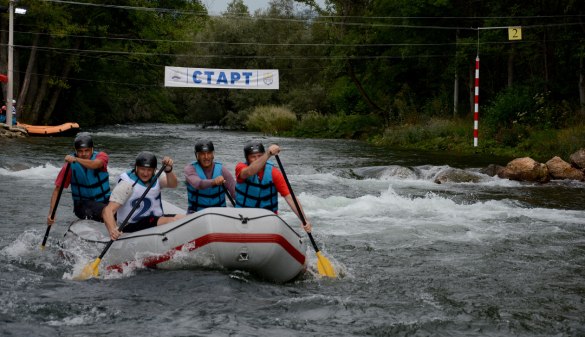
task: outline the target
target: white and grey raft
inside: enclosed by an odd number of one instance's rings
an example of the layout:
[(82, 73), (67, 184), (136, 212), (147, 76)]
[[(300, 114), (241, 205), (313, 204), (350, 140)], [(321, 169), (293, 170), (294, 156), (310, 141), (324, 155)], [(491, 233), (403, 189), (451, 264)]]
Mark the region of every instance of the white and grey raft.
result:
[[(280, 283), (290, 281), (306, 270), (306, 243), (297, 232), (275, 213), (263, 209), (243, 208), (208, 208), (171, 223), (132, 233), (125, 233), (114, 242), (102, 261), (102, 266), (109, 270), (123, 270), (126, 266), (137, 265), (159, 268), (172, 269), (178, 267), (185, 268), (184, 261), (199, 261), (198, 256), (212, 259), (212, 264), (231, 270), (247, 271), (264, 279)], [(96, 243), (101, 247), (110, 241), (104, 224), (89, 220), (79, 220), (72, 223), (67, 231), (65, 243), (70, 239), (76, 237), (84, 241)], [(173, 259), (179, 259), (183, 262), (178, 264)]]

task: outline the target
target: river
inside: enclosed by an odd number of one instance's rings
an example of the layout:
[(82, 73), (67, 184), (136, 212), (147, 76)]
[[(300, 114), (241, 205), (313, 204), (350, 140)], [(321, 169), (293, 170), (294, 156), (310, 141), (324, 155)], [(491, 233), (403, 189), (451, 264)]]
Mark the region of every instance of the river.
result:
[[(85, 261), (65, 260), (59, 253), (59, 244), (68, 225), (74, 218), (70, 191), (65, 191), (45, 251), (40, 250), (53, 183), (65, 154), (72, 151), (73, 138), (0, 139), (0, 203), (3, 213), (0, 219), (0, 336), (461, 336), (584, 336), (585, 328), (585, 182), (553, 181), (547, 184), (519, 183), (478, 174), (479, 169), (491, 163), (506, 165), (506, 159), (483, 156), (462, 156), (382, 149), (358, 141), (293, 139), (201, 128), (191, 125), (142, 124), (91, 129), (96, 148), (109, 153), (112, 184), (120, 173), (129, 168), (139, 150), (151, 150), (159, 156), (171, 155), (182, 180), (182, 168), (193, 159), (193, 144), (200, 136), (214, 141), (217, 159), (232, 170), (243, 157), (243, 144), (249, 139), (262, 139), (265, 144), (276, 142), (282, 147), (281, 158), (292, 185), (314, 227), (314, 235), (323, 252), (340, 274), (337, 279), (320, 278), (315, 271), (316, 257), (309, 245), (309, 272), (286, 285), (266, 282), (244, 272), (220, 270), (204, 266), (173, 270), (140, 269), (81, 282), (70, 279), (73, 268), (96, 257), (88, 255)], [(453, 167), (478, 175), (480, 179), (473, 183), (433, 183), (437, 173)], [(164, 190), (163, 198), (185, 209), (186, 189), (182, 186), (174, 190)], [(281, 198), (281, 217), (298, 227), (298, 221)]]

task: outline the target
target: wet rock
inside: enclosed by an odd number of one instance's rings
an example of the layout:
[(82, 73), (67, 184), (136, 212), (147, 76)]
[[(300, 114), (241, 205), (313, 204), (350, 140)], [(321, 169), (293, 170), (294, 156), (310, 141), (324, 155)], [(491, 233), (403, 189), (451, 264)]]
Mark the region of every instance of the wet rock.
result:
[(386, 168), (387, 169), (382, 172), (381, 178), (386, 177), (395, 177), (403, 179), (412, 178), (416, 178), (416, 173), (411, 168), (402, 166), (395, 165), (391, 165)]
[(585, 149), (583, 148), (570, 155), (570, 161), (572, 165), (584, 171), (585, 167)]
[(438, 173), (435, 177), (434, 182), (438, 184), (449, 182), (459, 183), (466, 182), (473, 182), (475, 183), (480, 181), (481, 177), (475, 174), (461, 169), (453, 168), (448, 168)]
[(495, 164), (491, 164), (484, 168), (479, 171), (479, 172), (483, 174), (488, 175), (492, 177), (498, 175), (504, 168), (504, 166), (499, 165)]
[(557, 156), (556, 156), (545, 163), (548, 168), (550, 176), (554, 179), (562, 179), (585, 180), (585, 174), (580, 170), (572, 166)]
[(369, 178), (378, 179), (382, 178), (395, 177), (403, 179), (410, 178), (416, 178), (416, 174), (411, 168), (395, 165), (388, 166), (380, 166), (370, 167), (356, 168), (352, 171), (357, 175), (363, 178)]
[(23, 128), (15, 126), (13, 127), (8, 125), (4, 123), (0, 123), (0, 137), (9, 138), (23, 138), (27, 136), (28, 136), (28, 132)]
[(512, 180), (536, 182), (544, 183), (550, 181), (550, 177), (548, 167), (544, 164), (537, 162), (531, 158), (527, 157), (515, 159), (508, 163), (502, 171), (498, 173), (498, 177)]

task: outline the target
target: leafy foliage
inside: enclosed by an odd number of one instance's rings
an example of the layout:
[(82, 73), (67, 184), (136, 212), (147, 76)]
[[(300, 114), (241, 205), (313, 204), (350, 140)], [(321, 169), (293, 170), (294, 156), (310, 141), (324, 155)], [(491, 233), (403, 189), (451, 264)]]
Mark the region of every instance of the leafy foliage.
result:
[(350, 139), (365, 139), (370, 135), (377, 133), (381, 131), (381, 125), (380, 118), (374, 114), (366, 115), (359, 115), (355, 114), (351, 115), (340, 114), (336, 115), (325, 115), (312, 111), (302, 116), (301, 120), (293, 130), (292, 135), (303, 137), (345, 138)]
[[(201, 1), (179, 0), (86, 0), (88, 6), (75, 3), (21, 0), (30, 12), (17, 20), (15, 39), (15, 82), (19, 99), (20, 116), (28, 122), (52, 123), (77, 121), (85, 125), (149, 121), (218, 124), (228, 127), (287, 133), (301, 136), (367, 138), (378, 134), (382, 142), (407, 144), (435, 136), (429, 147), (450, 149), (455, 138), (470, 137), (473, 107), (474, 57), (481, 56), (480, 119), (481, 144), (522, 147), (536, 134), (581, 123), (585, 113), (578, 91), (585, 49), (582, 24), (579, 19), (585, 12), (585, 1), (562, 0), (555, 2), (507, 0), (466, 2), (461, 0), (442, 1), (328, 0), (323, 9), (313, 0), (273, 0), (266, 9), (251, 13), (242, 0), (233, 0), (220, 16), (208, 16)], [(280, 91), (166, 88), (161, 87), (165, 65), (236, 69), (279, 69)], [(273, 116), (256, 107), (285, 107), (287, 111), (285, 121), (266, 119)], [(524, 40), (508, 42), (505, 27), (522, 25)], [(436, 121), (449, 119), (453, 116), (467, 119), (465, 131), (454, 125), (446, 126)], [(296, 8), (297, 2), (307, 4), (312, 10)]]
[(280, 132), (291, 130), (297, 122), (295, 114), (285, 107), (281, 106), (260, 106), (255, 108), (249, 116), (246, 122), (247, 129), (253, 131), (258, 131), (269, 134), (277, 134)]

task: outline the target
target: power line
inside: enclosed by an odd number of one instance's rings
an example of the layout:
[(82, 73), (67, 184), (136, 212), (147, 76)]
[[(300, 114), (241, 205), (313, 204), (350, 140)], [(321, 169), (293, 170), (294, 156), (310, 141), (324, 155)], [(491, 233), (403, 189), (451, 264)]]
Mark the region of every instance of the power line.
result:
[[(234, 42), (212, 41), (175, 40), (150, 39), (134, 38), (124, 38), (100, 36), (59, 34), (19, 31), (13, 31), (18, 34), (41, 35), (55, 37), (85, 38), (90, 39), (108, 40), (117, 41), (131, 41), (142, 42), (165, 43), (189, 44), (198, 45), (222, 45), (245, 46), (249, 45), (256, 46), (274, 46), (297, 47), (384, 47), (395, 46), (418, 45), (447, 45), (438, 43), (432, 44), (409, 44), (393, 43), (371, 44), (350, 44), (328, 43), (273, 43), (251, 42)], [(4, 30), (0, 30), (0, 32), (7, 32)]]
[[(18, 34), (41, 35), (45, 36), (58, 37), (80, 38), (104, 40), (121, 41), (132, 41), (139, 42), (189, 44), (194, 45), (217, 45), (240, 46), (252, 46), (285, 47), (388, 47), (411, 46), (444, 46), (462, 44), (466, 44), (463, 42), (433, 43), (397, 43), (355, 44), (331, 43), (273, 43), (251, 42), (235, 42), (213, 41), (174, 40), (151, 39), (133, 38), (126, 38), (99, 36), (81, 35), (55, 34), (35, 32), (15, 31)], [(474, 42), (469, 44), (475, 45), (477, 43)], [(0, 30), (0, 32), (7, 32), (4, 30)]]
[[(247, 59), (298, 60), (352, 60), (395, 59), (446, 57), (451, 56), (430, 54), (420, 55), (342, 55), (335, 56), (325, 55), (292, 56), (288, 55), (246, 55), (204, 54), (200, 55), (152, 52), (141, 52), (106, 50), (76, 49), (49, 47), (36, 47), (38, 51), (49, 52), (55, 52), (83, 57), (106, 57), (120, 61), (153, 66), (162, 66), (147, 62), (138, 62), (117, 59), (116, 56), (127, 55), (134, 55), (159, 57), (164, 56), (197, 59)], [(481, 27), (477, 28), (428, 25), (397, 25), (378, 23), (348, 22), (336, 22), (324, 21), (321, 19), (345, 19), (392, 20), (400, 19), (419, 20), (432, 20), (502, 19), (514, 20), (539, 19), (580, 18), (585, 15), (561, 15), (510, 17), (392, 17), (377, 16), (373, 17), (347, 16), (320, 16), (310, 19), (292, 19), (280, 18), (225, 15), (221, 18), (239, 18), (257, 20), (282, 21), (309, 23), (321, 23), (337, 25), (402, 28), (425, 29), (455, 29), (472, 30), (505, 29), (509, 27)], [(56, 35), (45, 33), (23, 32), (16, 32), (22, 34), (33, 34), (75, 38), (98, 39), (117, 41), (129, 41), (159, 43), (174, 43), (202, 45), (250, 46), (273, 47), (331, 47), (338, 48), (415, 47), (431, 47), (475, 45), (475, 42), (421, 43), (394, 43), (360, 44), (312, 43), (266, 43), (244, 42), (202, 41), (127, 38), (81, 35)], [(41, 0), (47, 2), (71, 5), (77, 5), (128, 10), (138, 10), (162, 13), (183, 14), (209, 16), (206, 11), (186, 11), (173, 9), (101, 4), (62, 0)], [(552, 24), (523, 25), (522, 28), (549, 27), (578, 25), (581, 23), (556, 23)], [(483, 42), (479, 44), (497, 44), (540, 43), (539, 41), (524, 41)], [(31, 46), (17, 45), (16, 48), (31, 49)]]
[[(178, 57), (201, 58), (208, 58), (227, 59), (231, 58), (242, 59), (286, 59), (295, 60), (336, 59), (340, 60), (347, 59), (382, 59), (403, 58), (406, 56), (373, 55), (345, 56), (324, 56), (320, 55), (310, 56), (305, 55), (301, 56), (281, 55), (236, 55), (214, 54), (187, 54), (165, 53), (138, 52), (124, 51), (100, 50), (64, 48), (52, 47), (42, 47), (36, 46), (37, 51), (64, 51), (78, 54), (83, 53), (95, 54), (122, 55), (153, 56), (169, 56)], [(14, 45), (14, 48), (28, 49), (32, 49), (32, 46)], [(420, 55), (411, 57), (421, 57)]]
[[(396, 59), (417, 58), (442, 57), (445, 55), (364, 55), (341, 55), (337, 56), (325, 55), (239, 55), (213, 54), (183, 54), (171, 53), (149, 52), (118, 51), (110, 50), (81, 49), (37, 46), (35, 48), (39, 51), (66, 53), (75, 55), (86, 56), (80, 54), (109, 55), (113, 56), (122, 55), (151, 56), (159, 57), (165, 56), (181, 58), (234, 59), (264, 59), (287, 60), (347, 60), (370, 59)], [(497, 42), (481, 43), (490, 45), (497, 44), (516, 44), (516, 41), (505, 41), (503, 42)], [(14, 45), (15, 48), (24, 49), (32, 49), (34, 46), (20, 45)], [(521, 43), (540, 43), (540, 41), (524, 41)], [(476, 45), (470, 41), (469, 43), (462, 43), (459, 45)], [(411, 45), (407, 44), (404, 46), (420, 46), (412, 44)], [(0, 44), (0, 46), (8, 46), (5, 44)], [(555, 40), (549, 40), (549, 42), (555, 42)], [(423, 47), (427, 45), (419, 45)]]
[[(165, 8), (144, 7), (117, 5), (100, 4), (63, 0), (41, 0), (47, 2), (107, 8), (111, 8), (129, 10), (138, 10), (154, 12), (213, 17), (233, 18), (249, 20), (256, 20), (282, 22), (293, 22), (305, 24), (309, 23), (313, 24), (317, 23), (330, 25), (353, 26), (360, 26), (376, 28), (399, 28), (422, 29), (453, 30), (477, 30), (483, 28), (475, 27), (441, 26), (393, 24), (375, 23), (326, 21), (321, 19), (336, 18), (348, 19), (347, 18), (355, 19), (400, 20), (408, 19), (413, 20), (422, 19), (427, 20), (431, 19), (438, 20), (457, 20), (498, 19), (515, 20), (538, 19), (538, 20), (547, 19), (578, 18), (583, 18), (585, 15), (576, 14), (572, 15), (525, 16), (504, 17), (500, 16), (488, 17), (419, 17), (377, 16), (373, 17), (365, 16), (317, 16), (306, 19), (297, 19), (255, 16), (239, 15), (211, 15), (204, 11), (189, 11)], [(547, 23), (537, 25), (523, 25), (521, 26), (531, 28), (538, 27), (548, 27)], [(551, 26), (566, 25), (582, 25), (581, 21), (572, 23), (554, 24)]]
[(440, 17), (432, 16), (434, 17), (426, 16), (335, 16), (319, 15), (320, 18), (342, 18), (375, 19), (395, 19), (399, 20), (408, 19), (424, 19), (422, 20), (430, 19), (434, 20), (438, 19), (455, 20), (459, 20), (463, 19), (470, 20), (483, 19), (481, 20), (490, 19), (553, 19), (572, 18), (576, 18), (585, 17), (585, 15), (577, 14), (573, 15), (548, 15), (526, 16), (469, 16), (465, 17), (453, 16), (438, 16)]
[[(362, 44), (326, 43), (274, 43), (252, 42), (235, 42), (213, 41), (174, 40), (153, 39), (131, 38), (127, 38), (100, 36), (65, 34), (66, 35), (36, 32), (14, 31), (18, 34), (40, 35), (63, 38), (63, 37), (118, 41), (126, 41), (146, 43), (169, 43), (178, 44), (201, 45), (241, 46), (282, 47), (320, 47), (349, 48), (364, 47), (368, 48), (383, 47), (414, 47), (453, 46), (476, 45), (478, 42), (465, 42), (460, 40), (456, 42), (434, 43), (366, 43)], [(508, 43), (507, 41), (484, 41), (479, 44), (503, 44)], [(510, 27), (483, 27), (479, 30), (502, 29), (507, 29)], [(537, 42), (523, 40), (521, 41), (515, 41), (515, 43)], [(4, 30), (0, 30), (0, 32), (7, 32)], [(526, 29), (526, 26), (521, 27)]]
[(161, 12), (183, 14), (189, 14), (206, 15), (206, 12), (182, 11), (174, 9), (162, 8), (146, 7), (115, 5), (101, 4), (81, 2), (74, 1), (58, 0), (41, 0), (47, 2), (59, 3), (63, 4), (76, 5), (80, 5), (94, 7), (110, 8), (132, 10), (137, 10), (157, 12)]

